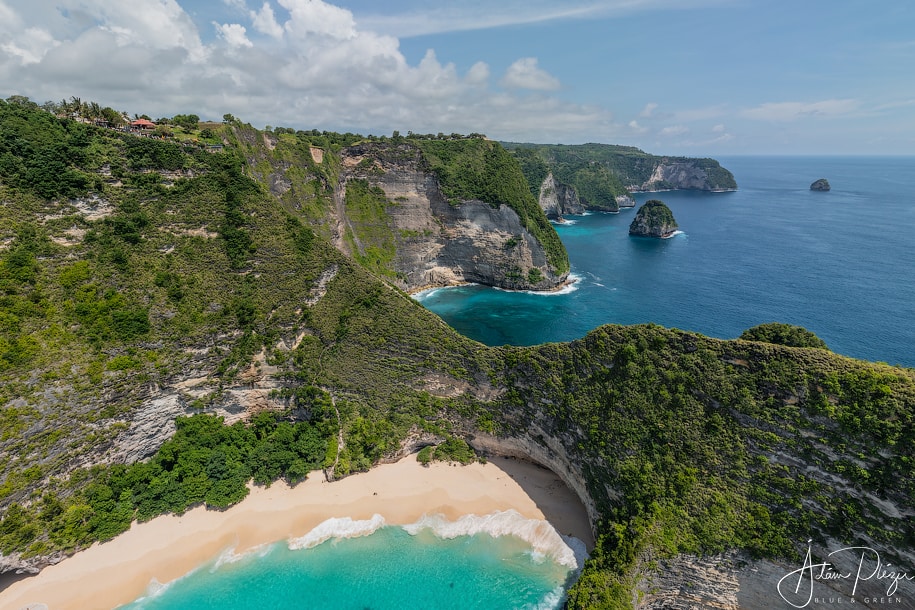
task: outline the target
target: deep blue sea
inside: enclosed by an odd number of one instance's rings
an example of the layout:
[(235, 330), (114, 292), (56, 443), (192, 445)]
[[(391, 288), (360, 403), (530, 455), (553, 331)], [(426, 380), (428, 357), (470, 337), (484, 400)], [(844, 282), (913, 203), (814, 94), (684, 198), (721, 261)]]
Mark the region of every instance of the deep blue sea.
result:
[[(553, 295), (510, 292), (478, 286), (441, 289), (417, 295), (418, 300), (463, 334), (490, 345), (525, 345), (574, 339), (605, 323), (631, 324), (652, 322), (721, 338), (733, 338), (755, 324), (776, 321), (804, 326), (822, 338), (833, 351), (857, 358), (915, 367), (915, 157), (735, 157), (718, 159), (734, 174), (740, 190), (726, 194), (682, 191), (636, 194), (639, 205), (650, 198), (662, 199), (672, 211), (683, 233), (665, 241), (630, 237), (627, 229), (636, 211), (569, 217), (570, 223), (555, 226), (569, 253), (573, 272), (579, 279), (572, 290)], [(810, 192), (809, 185), (821, 176), (830, 180), (831, 192)]]

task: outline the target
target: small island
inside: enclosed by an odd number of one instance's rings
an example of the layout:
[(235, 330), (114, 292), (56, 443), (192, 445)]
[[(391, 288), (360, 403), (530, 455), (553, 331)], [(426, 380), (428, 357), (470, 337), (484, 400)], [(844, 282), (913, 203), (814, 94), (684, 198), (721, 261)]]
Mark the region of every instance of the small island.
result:
[(820, 178), (813, 182), (810, 186), (810, 190), (815, 191), (819, 191), (823, 192), (830, 191), (831, 188), (828, 180), (824, 178)]
[(673, 236), (679, 227), (671, 211), (662, 201), (653, 199), (648, 201), (639, 208), (629, 228), (629, 234), (634, 236), (649, 237), (665, 239)]

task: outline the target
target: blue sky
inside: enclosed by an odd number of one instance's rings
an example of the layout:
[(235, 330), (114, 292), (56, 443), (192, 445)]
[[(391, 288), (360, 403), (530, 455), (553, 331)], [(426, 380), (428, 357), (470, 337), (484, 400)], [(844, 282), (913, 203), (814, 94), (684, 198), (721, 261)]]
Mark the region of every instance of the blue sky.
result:
[(266, 124), (370, 133), (414, 132), (482, 132), (496, 139), (562, 143), (601, 142), (634, 145), (654, 153), (705, 156), (736, 154), (915, 154), (915, 3), (905, 0), (860, 1), (844, 0), (569, 0), (565, 2), (453, 0), (449, 2), (351, 0), (0, 0), (0, 95), (24, 94), (38, 101), (76, 96), (155, 117), (192, 112), (215, 119), (229, 112), (260, 127)]

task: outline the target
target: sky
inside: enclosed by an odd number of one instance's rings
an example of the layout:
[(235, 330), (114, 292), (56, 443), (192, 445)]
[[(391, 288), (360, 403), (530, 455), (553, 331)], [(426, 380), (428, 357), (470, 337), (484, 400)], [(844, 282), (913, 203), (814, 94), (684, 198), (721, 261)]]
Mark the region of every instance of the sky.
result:
[(190, 114), (219, 121), (226, 112), (252, 124), (361, 133), (482, 133), (499, 140), (568, 144), (595, 142), (631, 145), (653, 153), (699, 156), (754, 154), (915, 154), (915, 3), (910, 0), (509, 0), (384, 0), (0, 0), (0, 96), (25, 95), (40, 103), (74, 96), (131, 113), (157, 117)]

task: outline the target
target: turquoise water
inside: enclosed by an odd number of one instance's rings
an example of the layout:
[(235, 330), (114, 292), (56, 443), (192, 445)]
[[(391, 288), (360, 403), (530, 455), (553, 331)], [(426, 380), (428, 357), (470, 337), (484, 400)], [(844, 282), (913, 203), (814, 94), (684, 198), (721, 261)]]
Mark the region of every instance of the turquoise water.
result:
[[(661, 198), (672, 210), (683, 232), (670, 240), (654, 240), (627, 236), (634, 210), (569, 218), (574, 222), (556, 227), (569, 252), (573, 273), (580, 278), (572, 291), (552, 295), (515, 293), (477, 286), (443, 289), (417, 296), (422, 303), (463, 334), (490, 345), (523, 345), (576, 339), (604, 323), (629, 324), (652, 322), (721, 338), (735, 338), (748, 327), (776, 320), (803, 326), (818, 334), (834, 351), (854, 357), (915, 367), (915, 158), (840, 158), (735, 157), (719, 159), (736, 177), (740, 190), (730, 193), (673, 192), (637, 194), (639, 204), (650, 198)], [(809, 183), (826, 176), (833, 188), (829, 193), (810, 192)]]
[(172, 583), (157, 593), (125, 606), (120, 610), (303, 609), (401, 610), (407, 608), (466, 609), (555, 608), (561, 605), (564, 586), (570, 573), (568, 568), (533, 552), (530, 545), (513, 536), (492, 537), (484, 533), (447, 539), (440, 538), (429, 529), (421, 529), (413, 535), (401, 527), (386, 526), (367, 536), (327, 541), (313, 548), (292, 550), (285, 541), (232, 559), (215, 561)]

